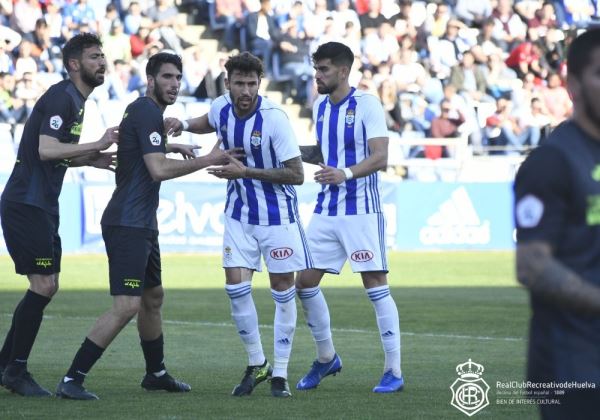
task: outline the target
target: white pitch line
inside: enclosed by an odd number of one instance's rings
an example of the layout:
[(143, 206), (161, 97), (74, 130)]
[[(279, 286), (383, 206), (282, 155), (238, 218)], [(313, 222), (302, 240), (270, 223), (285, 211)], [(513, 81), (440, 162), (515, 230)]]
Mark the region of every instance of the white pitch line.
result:
[[(462, 339), (482, 341), (495, 341), (518, 342), (524, 341), (524, 338), (514, 337), (502, 337), (480, 336), (449, 334), (410, 332), (401, 330), (401, 335), (406, 336), (457, 339)], [(175, 320), (167, 320), (163, 319), (163, 323), (167, 324), (178, 325), (203, 326), (208, 327), (229, 327), (234, 328), (233, 323), (221, 322), (185, 321)], [(370, 330), (346, 328), (332, 328), (332, 332), (364, 334), (376, 334), (376, 330)], [(58, 319), (95, 321), (97, 318), (87, 317), (68, 317), (44, 315), (44, 319)], [(259, 328), (273, 328), (273, 324), (260, 324)], [(5, 314), (0, 314), (3, 317), (12, 317), (12, 314)]]

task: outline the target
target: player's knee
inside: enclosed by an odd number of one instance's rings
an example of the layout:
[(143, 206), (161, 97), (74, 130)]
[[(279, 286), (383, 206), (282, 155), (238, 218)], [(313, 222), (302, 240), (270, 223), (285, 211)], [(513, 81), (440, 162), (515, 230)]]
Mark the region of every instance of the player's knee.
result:
[(296, 288), (301, 289), (317, 287), (320, 283), (320, 281), (323, 275), (319, 270), (307, 269), (308, 270), (303, 270), (297, 273), (295, 281)]
[(55, 280), (54, 275), (48, 276), (37, 275), (29, 277), (30, 283), (30, 288), (34, 293), (50, 298), (54, 296), (58, 290), (58, 284)]
[(121, 320), (123, 324), (129, 322), (139, 311), (141, 307), (141, 298), (134, 296), (119, 296), (115, 298), (115, 303), (113, 309), (116, 316)]

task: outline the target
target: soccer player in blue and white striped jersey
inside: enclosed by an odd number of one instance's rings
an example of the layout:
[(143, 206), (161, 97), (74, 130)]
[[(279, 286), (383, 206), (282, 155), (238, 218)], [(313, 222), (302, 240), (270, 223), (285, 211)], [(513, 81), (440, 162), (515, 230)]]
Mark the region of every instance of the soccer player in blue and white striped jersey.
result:
[(303, 161), (320, 165), (321, 169), (315, 173), (315, 180), (323, 186), (318, 195), (314, 214), (307, 229), (307, 236), (315, 267), (297, 274), (296, 284), (307, 322), (317, 346), (317, 357), (311, 369), (297, 384), (297, 390), (316, 388), (323, 377), (339, 372), (342, 367), (341, 359), (335, 352), (331, 335), (329, 311), (319, 285), (324, 273), (338, 274), (348, 259), (353, 271), (360, 273), (368, 296), (374, 307), (385, 356), (384, 373), (374, 393), (402, 391), (404, 384), (401, 368), (399, 316), (387, 282), (388, 269), (385, 246), (385, 222), (380, 197), (378, 170), (386, 168), (387, 162), (388, 134), (382, 106), (378, 98), (349, 86), (348, 77), (355, 56), (346, 45), (336, 42), (328, 42), (320, 46), (312, 56), (315, 70), (315, 78), (320, 96), (313, 106), (313, 116), (316, 128), (317, 146), (301, 146)]
[[(225, 65), (227, 72), (226, 87), (230, 92), (214, 100), (208, 114), (183, 122), (167, 119), (166, 126), (173, 129), (176, 136), (182, 129), (197, 133), (216, 132), (225, 149), (244, 147), (245, 158), (238, 160), (232, 157), (229, 164), (208, 169), (211, 174), (228, 180), (223, 247), (223, 264), (226, 275), (226, 290), (231, 302), (232, 316), (248, 355), (248, 366), (240, 384), (233, 389), (234, 396), (249, 395), (257, 384), (271, 376), (271, 393), (277, 397), (287, 397), (291, 395), (287, 381), (287, 369), (296, 323), (294, 272), (312, 267), (310, 255), (298, 215), (296, 194), (293, 185), (303, 183), (304, 176), (299, 148), (289, 120), (281, 107), (258, 93), (263, 72), (262, 61), (248, 52), (230, 58)], [(274, 364), (272, 368), (265, 358), (259, 334), (257, 314), (251, 293), (251, 279), (254, 271), (261, 271), (261, 254), (269, 272), (272, 296), (275, 302), (274, 337)]]

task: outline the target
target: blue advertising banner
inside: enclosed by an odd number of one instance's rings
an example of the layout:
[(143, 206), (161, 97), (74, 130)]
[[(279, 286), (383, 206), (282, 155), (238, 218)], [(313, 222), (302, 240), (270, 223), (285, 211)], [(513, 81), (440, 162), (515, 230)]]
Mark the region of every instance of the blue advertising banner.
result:
[[(469, 184), (398, 182), (383, 182), (382, 187), (383, 208), (387, 219), (386, 242), (389, 248), (401, 250), (510, 249), (514, 247), (514, 229), (511, 214), (512, 200), (511, 185), (507, 183), (473, 183)], [(157, 215), (160, 233), (159, 239), (162, 252), (221, 252), (226, 183), (222, 182), (206, 183), (169, 181), (162, 184)], [(102, 213), (114, 189), (113, 183), (65, 183), (60, 199), (61, 217), (60, 233), (64, 252), (104, 252), (100, 223)], [(312, 181), (297, 187), (300, 215), (305, 227), (310, 221), (317, 195), (321, 187)], [(0, 253), (7, 253), (4, 241), (0, 237)]]

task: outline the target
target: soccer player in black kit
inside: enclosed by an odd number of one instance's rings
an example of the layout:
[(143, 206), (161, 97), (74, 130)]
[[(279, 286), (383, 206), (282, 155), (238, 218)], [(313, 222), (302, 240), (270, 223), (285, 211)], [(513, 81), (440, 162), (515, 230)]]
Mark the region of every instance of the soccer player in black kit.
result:
[(530, 291), (532, 312), (530, 327), (527, 376), (530, 396), (538, 401), (542, 419), (598, 419), (600, 414), (600, 28), (595, 28), (580, 34), (569, 47), (567, 64), (568, 70), (567, 82), (574, 104), (573, 117), (558, 126), (543, 145), (533, 151), (520, 168), (515, 181), (515, 216), (517, 231), (517, 244), (516, 263), (518, 280)]
[(52, 394), (38, 384), (27, 370), (27, 361), (42, 321), (43, 311), (58, 289), (61, 258), (61, 242), (58, 234), (59, 220), (59, 197), (67, 167), (87, 165), (110, 170), (113, 165), (114, 153), (100, 153), (118, 140), (116, 128), (109, 128), (99, 141), (78, 145), (84, 114), (84, 103), (95, 87), (103, 84), (106, 64), (100, 41), (95, 35), (82, 33), (74, 37), (66, 43), (63, 49), (63, 62), (70, 78), (53, 85), (37, 102), (25, 125), (14, 168), (2, 194), (0, 206), (0, 213), (3, 232), (8, 251), (15, 264), (15, 272), (28, 276), (29, 288), (15, 309), (10, 327), (0, 352), (0, 383), (13, 392), (25, 396), (48, 396)]
[[(167, 144), (164, 131), (163, 114), (165, 107), (175, 102), (180, 88), (182, 73), (182, 62), (179, 56), (168, 53), (158, 53), (149, 59), (146, 69), (148, 84), (146, 96), (139, 98), (128, 106), (119, 128), (119, 145), (117, 155), (116, 188), (101, 220), (103, 234), (109, 261), (110, 292), (113, 297), (113, 307), (99, 318), (83, 342), (67, 373), (59, 383), (56, 393), (59, 397), (82, 400), (98, 399), (96, 395), (82, 387), (85, 376), (125, 325), (137, 314), (137, 326), (146, 363), (146, 373), (140, 385), (147, 390), (165, 390), (171, 392), (186, 392), (191, 390), (189, 385), (175, 379), (167, 373), (164, 363), (161, 309), (164, 294), (161, 279), (161, 265), (156, 212), (158, 207), (161, 181), (185, 175), (212, 165), (221, 165), (229, 162), (228, 152), (221, 150), (218, 142), (208, 155), (195, 158), (192, 145)], [(170, 159), (165, 156), (170, 152), (182, 153), (187, 160)], [(235, 157), (238, 150), (232, 152)]]

